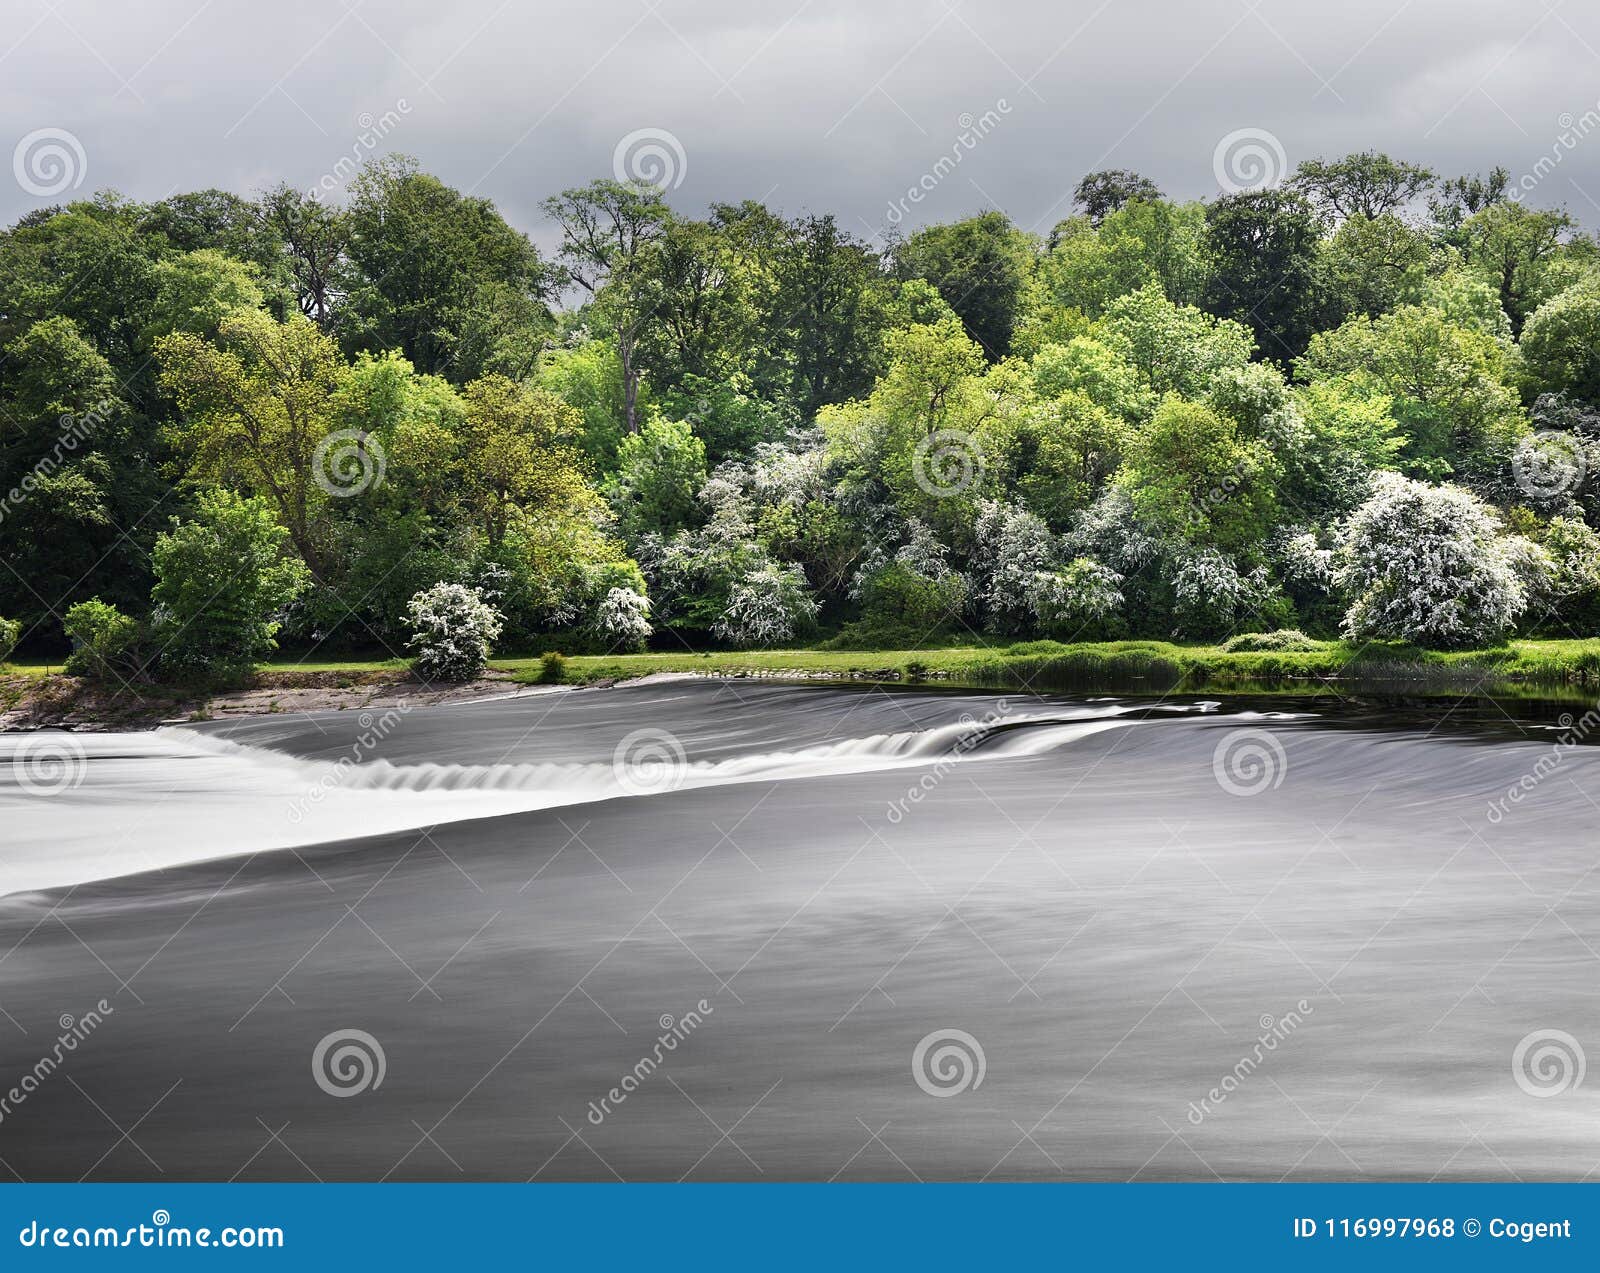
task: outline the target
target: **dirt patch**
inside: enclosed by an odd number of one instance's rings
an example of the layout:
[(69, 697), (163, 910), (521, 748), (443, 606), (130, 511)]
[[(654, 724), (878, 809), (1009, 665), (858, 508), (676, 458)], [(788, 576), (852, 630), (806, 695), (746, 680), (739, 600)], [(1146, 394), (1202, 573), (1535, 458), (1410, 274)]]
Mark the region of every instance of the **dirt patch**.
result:
[(490, 672), (480, 679), (462, 683), (423, 683), (405, 672), (288, 671), (260, 672), (248, 687), (208, 693), (154, 686), (112, 691), (78, 678), (60, 675), (0, 678), (0, 731), (60, 728), (82, 731), (116, 731), (148, 728), (165, 723), (246, 716), (400, 706), (420, 707), (494, 697), (548, 692), (547, 688), (518, 685), (508, 673)]

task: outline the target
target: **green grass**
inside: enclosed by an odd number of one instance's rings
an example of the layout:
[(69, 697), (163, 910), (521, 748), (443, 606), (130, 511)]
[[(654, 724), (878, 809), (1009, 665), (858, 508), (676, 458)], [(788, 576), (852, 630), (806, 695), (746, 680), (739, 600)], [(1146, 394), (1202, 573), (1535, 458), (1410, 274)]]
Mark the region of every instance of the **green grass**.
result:
[[(883, 651), (792, 650), (699, 654), (574, 655), (567, 662), (568, 682), (583, 683), (666, 672), (736, 675), (825, 675), (906, 679), (906, 665), (918, 662), (929, 679), (969, 685), (1115, 691), (1186, 689), (1307, 691), (1330, 686), (1430, 693), (1497, 692), (1514, 685), (1574, 690), (1600, 682), (1600, 640), (1519, 640), (1492, 650), (1442, 652), (1395, 644), (1316, 641), (1304, 650), (1226, 651), (1216, 644), (1145, 641), (1063, 644), (1047, 641), (1019, 643), (1005, 648), (967, 647)], [(533, 683), (540, 673), (536, 660), (495, 661), (522, 682)]]
[[(683, 652), (567, 656), (564, 682), (576, 685), (631, 679), (654, 673), (781, 677), (826, 677), (902, 681), (925, 679), (938, 683), (988, 687), (1107, 692), (1190, 690), (1315, 693), (1342, 690), (1446, 695), (1468, 693), (1578, 697), (1600, 688), (1600, 638), (1575, 640), (1515, 640), (1495, 649), (1442, 652), (1395, 644), (1312, 641), (1304, 649), (1228, 651), (1214, 644), (1138, 640), (1065, 644), (1050, 641), (887, 650), (800, 649), (697, 653)], [(290, 683), (301, 677), (372, 684), (404, 673), (403, 660), (282, 656), (262, 666), (263, 680)], [(542, 668), (539, 655), (495, 657), (489, 666), (522, 684), (540, 684)], [(60, 670), (59, 664), (27, 659), (4, 666), (6, 677), (40, 677)]]
[[(566, 664), (566, 680), (570, 683), (588, 683), (601, 680), (624, 679), (664, 672), (718, 674), (860, 675), (870, 672), (900, 673), (908, 662), (919, 661), (933, 671), (950, 673), (993, 651), (970, 646), (922, 650), (869, 651), (802, 650), (766, 650), (696, 654), (687, 652), (608, 655), (569, 655)], [(519, 682), (536, 683), (541, 670), (538, 658), (522, 660), (492, 660), (490, 666), (512, 671)]]

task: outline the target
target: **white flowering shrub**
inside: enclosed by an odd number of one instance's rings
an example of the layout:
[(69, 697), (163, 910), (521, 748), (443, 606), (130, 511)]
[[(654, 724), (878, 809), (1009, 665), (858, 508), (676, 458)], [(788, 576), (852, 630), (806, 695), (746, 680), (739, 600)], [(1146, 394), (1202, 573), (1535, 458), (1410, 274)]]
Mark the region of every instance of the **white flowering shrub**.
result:
[(1226, 632), (1255, 617), (1273, 603), (1275, 593), (1265, 568), (1257, 567), (1242, 575), (1233, 560), (1214, 549), (1203, 548), (1184, 555), (1173, 563), (1170, 576), (1173, 598), (1174, 635), (1203, 638)]
[(406, 607), (412, 634), (407, 647), (416, 651), (413, 667), (424, 680), (460, 681), (473, 679), (483, 671), (493, 642), (499, 637), (503, 621), (498, 611), (486, 601), (477, 589), (443, 581), (415, 594)]
[(791, 640), (802, 630), (814, 622), (819, 608), (810, 593), (803, 570), (797, 565), (786, 566), (768, 565), (747, 573), (731, 590), (728, 605), (712, 629), (718, 638), (739, 646), (768, 646)]
[(1061, 548), (1043, 520), (1020, 505), (985, 500), (980, 506), (975, 525), (977, 548), (972, 562), (979, 577), (979, 596), (988, 626), (996, 632), (1013, 632), (1025, 630), (1033, 616), (1032, 594), (1038, 574), (1053, 571), (1059, 560)]
[(650, 603), (647, 598), (633, 588), (625, 587), (611, 587), (600, 601), (593, 619), (593, 628), (597, 636), (612, 650), (641, 651), (653, 630), (649, 621)]
[(1124, 598), (1120, 588), (1122, 577), (1119, 573), (1089, 558), (1081, 557), (1075, 559), (1060, 571), (1037, 571), (1029, 590), (1029, 605), (1041, 630), (1054, 637), (1095, 636), (1122, 610)]
[(1509, 632), (1528, 605), (1531, 573), (1536, 572), (1543, 551), (1517, 537), (1505, 535), (1491, 509), (1468, 491), (1452, 486), (1430, 486), (1387, 472), (1375, 476), (1371, 497), (1348, 519), (1335, 577), (1350, 602), (1342, 627), (1350, 637), (1402, 640), (1428, 646), (1455, 647), (1497, 642)]
[(1334, 587), (1333, 551), (1320, 546), (1314, 533), (1289, 530), (1274, 541), (1273, 548), (1280, 572), (1286, 583), (1308, 591), (1327, 592)]

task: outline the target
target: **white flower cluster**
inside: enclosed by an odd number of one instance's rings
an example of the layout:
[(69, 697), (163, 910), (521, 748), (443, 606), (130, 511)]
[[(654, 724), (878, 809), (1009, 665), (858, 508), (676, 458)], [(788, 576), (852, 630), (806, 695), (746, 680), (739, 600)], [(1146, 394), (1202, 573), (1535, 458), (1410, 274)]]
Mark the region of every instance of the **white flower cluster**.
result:
[(416, 650), (415, 669), (424, 680), (471, 680), (484, 670), (492, 643), (501, 634), (501, 615), (485, 600), (479, 590), (455, 583), (441, 582), (415, 594), (407, 605), (412, 634), (407, 647)]
[(1505, 635), (1528, 605), (1531, 579), (1550, 564), (1543, 550), (1521, 538), (1504, 534), (1494, 513), (1472, 493), (1453, 486), (1430, 486), (1388, 472), (1375, 477), (1372, 496), (1349, 518), (1339, 559), (1336, 582), (1353, 599), (1343, 624), (1347, 636), (1402, 640), (1437, 646), (1462, 646), (1497, 641)]
[(792, 640), (799, 631), (814, 621), (819, 607), (811, 596), (803, 570), (796, 563), (785, 567), (768, 565), (749, 572), (730, 591), (729, 603), (712, 630), (718, 638), (740, 646), (768, 646)]
[(645, 641), (653, 633), (649, 618), (651, 606), (649, 600), (631, 587), (611, 587), (598, 605), (594, 620), (594, 626), (597, 633), (611, 648), (633, 650), (642, 649)]

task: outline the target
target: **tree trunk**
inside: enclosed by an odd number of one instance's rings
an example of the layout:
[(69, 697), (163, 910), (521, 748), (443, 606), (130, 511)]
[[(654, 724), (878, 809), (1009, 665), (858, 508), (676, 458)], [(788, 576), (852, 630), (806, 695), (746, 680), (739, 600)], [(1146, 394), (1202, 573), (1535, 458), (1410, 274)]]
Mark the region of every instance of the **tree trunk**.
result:
[(622, 370), (625, 420), (626, 429), (629, 434), (638, 433), (637, 406), (637, 397), (640, 374), (633, 361), (633, 343), (630, 335), (619, 334), (619, 353)]

